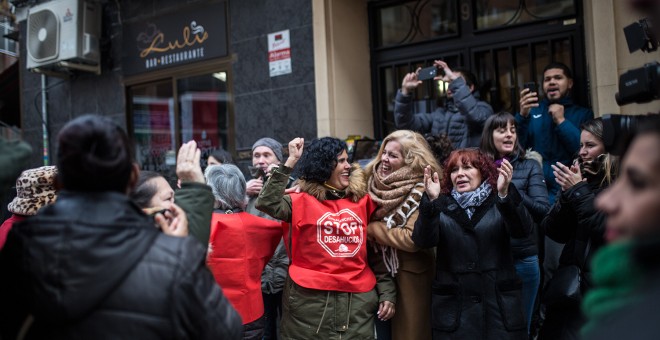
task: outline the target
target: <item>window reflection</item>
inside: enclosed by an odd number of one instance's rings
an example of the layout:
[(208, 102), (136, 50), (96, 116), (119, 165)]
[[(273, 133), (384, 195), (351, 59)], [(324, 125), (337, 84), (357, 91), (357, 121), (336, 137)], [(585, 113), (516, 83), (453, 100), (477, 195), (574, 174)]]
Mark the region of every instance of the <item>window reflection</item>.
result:
[[(231, 152), (228, 147), (229, 131), (229, 116), (227, 84), (227, 73), (223, 71), (203, 75), (176, 79), (174, 88), (172, 80), (163, 81), (130, 87), (128, 91), (131, 99), (132, 125), (137, 160), (142, 170), (148, 170), (160, 172), (171, 179), (175, 177), (176, 156), (180, 142), (195, 140), (202, 153), (202, 166), (205, 167), (208, 154), (215, 149), (222, 148)], [(174, 90), (177, 94), (178, 102), (175, 104)]]
[(456, 0), (445, 1), (441, 0), (423, 1), (419, 0), (417, 1), (410, 1), (392, 6), (380, 8), (377, 12), (377, 46), (380, 47), (405, 44), (427, 40), (447, 35), (457, 34), (458, 28), (456, 9)]
[(221, 148), (227, 150), (228, 132), (228, 112), (227, 73), (223, 71), (215, 73), (181, 79), (177, 81), (178, 94), (181, 120), (181, 133), (182, 143), (194, 139), (202, 153), (202, 162), (205, 163), (209, 153), (214, 150)]
[(129, 88), (130, 96), (132, 100), (131, 107), (133, 122), (133, 134), (135, 142), (137, 160), (142, 170), (148, 170), (166, 173), (175, 162), (175, 144), (174, 109), (172, 91), (172, 86), (168, 81), (144, 86)]
[(574, 0), (476, 0), (475, 6), (476, 14), (476, 29), (485, 29), (543, 20), (564, 16), (575, 15), (576, 12)]

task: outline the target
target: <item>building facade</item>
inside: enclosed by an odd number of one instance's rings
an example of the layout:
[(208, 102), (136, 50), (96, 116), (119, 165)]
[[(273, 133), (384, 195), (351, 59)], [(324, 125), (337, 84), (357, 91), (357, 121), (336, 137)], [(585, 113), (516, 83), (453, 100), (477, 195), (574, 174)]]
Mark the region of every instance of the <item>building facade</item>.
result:
[[(136, 143), (137, 157), (142, 168), (172, 173), (176, 151), (182, 142), (195, 138), (205, 153), (220, 147), (232, 152), (246, 170), (251, 143), (263, 136), (271, 136), (284, 144), (294, 137), (335, 136), (341, 138), (357, 135), (380, 139), (393, 130), (392, 100), (404, 74), (441, 58), (451, 64), (471, 68), (480, 81), (480, 93), (498, 110), (515, 112), (522, 82), (541, 81), (542, 66), (551, 60), (564, 62), (575, 70), (574, 97), (579, 104), (592, 107), (597, 116), (608, 113), (634, 113), (658, 112), (658, 103), (618, 106), (614, 100), (619, 74), (657, 59), (657, 53), (628, 53), (622, 28), (643, 16), (630, 10), (625, 0), (517, 0), (493, 2), (482, 0), (269, 0), (195, 0), (183, 1), (165, 0), (114, 1), (100, 0), (100, 74), (82, 71), (45, 75), (28, 70), (28, 16), (36, 1), (11, 1), (17, 8), (15, 16), (19, 32), (18, 87), (20, 112), (1, 112), (0, 117), (15, 124), (34, 149), (31, 167), (54, 162), (55, 135), (68, 120), (88, 112), (106, 115), (125, 127)], [(443, 83), (428, 82), (416, 92), (416, 109), (431, 110), (444, 93)]]

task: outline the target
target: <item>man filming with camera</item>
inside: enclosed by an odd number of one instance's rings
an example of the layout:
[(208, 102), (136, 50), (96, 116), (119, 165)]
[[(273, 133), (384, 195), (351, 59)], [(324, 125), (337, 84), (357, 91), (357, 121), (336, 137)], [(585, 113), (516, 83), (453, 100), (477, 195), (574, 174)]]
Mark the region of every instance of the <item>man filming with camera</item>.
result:
[(476, 77), (466, 69), (451, 69), (444, 61), (436, 60), (434, 65), (442, 75), (434, 77), (433, 80), (441, 80), (450, 84), (447, 89), (447, 98), (443, 107), (438, 107), (433, 113), (413, 113), (413, 91), (423, 82), (418, 78), (420, 69), (415, 72), (409, 73), (403, 78), (401, 90), (396, 94), (394, 113), (395, 124), (397, 129), (410, 129), (423, 134), (428, 133), (436, 135), (446, 134), (456, 148), (475, 147), (479, 146), (483, 127), (487, 118), (493, 114), (493, 109), (489, 104), (479, 99), (479, 95), (477, 91)]
[(525, 148), (531, 148), (543, 155), (543, 170), (551, 204), (555, 202), (555, 196), (561, 187), (556, 183), (551, 165), (559, 162), (569, 167), (575, 154), (579, 150), (580, 134), (580, 125), (594, 118), (593, 112), (587, 108), (574, 104), (570, 97), (573, 81), (571, 70), (564, 63), (554, 62), (546, 66), (543, 73), (543, 92), (545, 96), (541, 98), (529, 89), (523, 89), (520, 94), (520, 112), (515, 115), (517, 132), (521, 145)]

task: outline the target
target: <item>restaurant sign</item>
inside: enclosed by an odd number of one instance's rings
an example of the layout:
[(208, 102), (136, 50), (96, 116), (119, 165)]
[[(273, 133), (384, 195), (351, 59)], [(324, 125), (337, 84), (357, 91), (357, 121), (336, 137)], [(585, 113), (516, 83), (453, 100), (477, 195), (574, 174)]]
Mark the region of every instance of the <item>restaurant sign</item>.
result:
[(204, 5), (189, 7), (172, 13), (133, 23), (124, 26), (123, 48), (124, 54), (122, 61), (124, 75), (129, 76), (176, 66), (227, 56), (228, 52), (227, 25), (227, 3), (223, 1)]

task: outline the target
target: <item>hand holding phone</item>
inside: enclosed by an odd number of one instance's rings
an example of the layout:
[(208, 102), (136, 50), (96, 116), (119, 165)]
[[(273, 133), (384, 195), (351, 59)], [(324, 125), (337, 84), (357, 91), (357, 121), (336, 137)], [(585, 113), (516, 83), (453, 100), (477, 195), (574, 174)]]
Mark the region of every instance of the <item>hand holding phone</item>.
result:
[(422, 81), (432, 79), (436, 77), (438, 73), (438, 70), (436, 66), (429, 66), (431, 67), (426, 67), (419, 70), (418, 75), (418, 80)]
[(537, 86), (535, 82), (527, 82), (523, 84), (523, 89), (527, 89), (530, 91), (527, 93), (538, 92)]
[[(520, 94), (520, 103), (519, 101), (520, 109), (520, 114), (524, 117), (528, 117), (531, 108), (538, 107), (538, 92), (537, 86), (535, 82), (527, 82), (523, 84), (523, 89)], [(529, 91), (525, 91), (526, 88)], [(533, 92), (536, 95), (532, 95)]]

